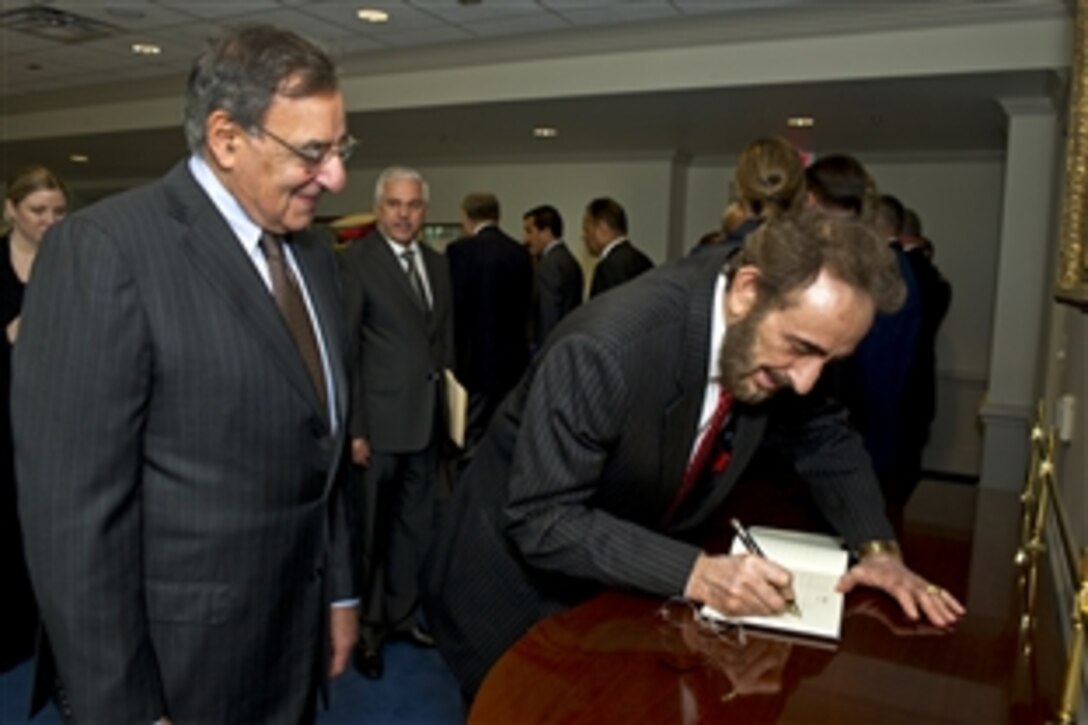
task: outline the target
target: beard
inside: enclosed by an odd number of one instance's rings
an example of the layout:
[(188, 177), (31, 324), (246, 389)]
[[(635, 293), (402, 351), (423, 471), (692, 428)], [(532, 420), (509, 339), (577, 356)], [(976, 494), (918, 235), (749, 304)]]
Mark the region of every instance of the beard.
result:
[(756, 385), (754, 378), (757, 373), (764, 372), (780, 389), (789, 386), (790, 382), (788, 377), (778, 371), (758, 366), (754, 359), (754, 348), (760, 324), (770, 310), (769, 306), (757, 306), (743, 318), (729, 326), (720, 348), (718, 374), (722, 385), (731, 390), (735, 400), (750, 404), (757, 404), (763, 402), (772, 396), (777, 390), (768, 390)]

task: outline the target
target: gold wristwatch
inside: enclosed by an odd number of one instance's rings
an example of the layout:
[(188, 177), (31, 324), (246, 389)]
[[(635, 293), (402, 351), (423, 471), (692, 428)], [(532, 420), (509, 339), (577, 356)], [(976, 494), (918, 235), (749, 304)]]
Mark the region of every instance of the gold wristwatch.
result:
[(889, 539), (890, 540), (871, 540), (863, 543), (858, 546), (855, 553), (856, 557), (859, 561), (869, 556), (879, 554), (887, 554), (897, 556), (901, 556), (901, 550), (897, 542)]

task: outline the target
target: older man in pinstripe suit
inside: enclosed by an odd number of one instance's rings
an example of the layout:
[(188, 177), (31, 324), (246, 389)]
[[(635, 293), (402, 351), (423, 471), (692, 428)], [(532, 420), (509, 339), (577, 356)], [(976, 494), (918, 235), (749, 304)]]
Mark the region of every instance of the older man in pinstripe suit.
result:
[(843, 590), (862, 584), (888, 590), (911, 618), (921, 613), (938, 625), (952, 624), (963, 611), (958, 602), (911, 572), (900, 559), (877, 485), (859, 438), (846, 427), (843, 414), (807, 397), (826, 360), (848, 354), (871, 323), (875, 310), (899, 305), (903, 291), (893, 260), (866, 227), (809, 214), (766, 223), (740, 250), (721, 249), (653, 271), (584, 306), (564, 320), (503, 407), (442, 516), (430, 572), (428, 614), (442, 652), (467, 693), (474, 693), (493, 661), (539, 618), (582, 600), (602, 585), (636, 589), (664, 596), (683, 595), (734, 615), (780, 612), (786, 608), (792, 579), (786, 570), (754, 556), (711, 556), (681, 538), (710, 517), (762, 443), (791, 458), (823, 514), (861, 557), (839, 584)]
[(327, 675), (343, 670), (357, 635), (347, 529), (336, 470), (344, 442), (347, 397), (344, 335), (333, 255), (321, 238), (305, 233), (321, 194), (342, 189), (351, 145), (335, 68), (323, 52), (296, 35), (267, 25), (227, 31), (197, 62), (189, 80), (185, 128), (192, 155), (160, 180), (76, 213), (46, 238), (26, 298), (12, 393), (20, 501), (29, 564), (49, 646), (39, 652), (38, 684), (54, 689), (64, 717), (82, 723), (295, 723), (311, 721)]

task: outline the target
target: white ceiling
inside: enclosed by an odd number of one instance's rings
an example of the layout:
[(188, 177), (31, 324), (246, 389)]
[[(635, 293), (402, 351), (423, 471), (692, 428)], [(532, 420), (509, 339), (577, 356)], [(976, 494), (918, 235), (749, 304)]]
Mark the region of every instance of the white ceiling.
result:
[[(405, 67), (439, 49), (493, 62), (577, 44), (580, 48), (609, 42), (621, 30), (643, 32), (648, 47), (659, 36), (696, 38), (723, 27), (728, 36), (732, 18), (749, 33), (802, 34), (821, 15), (859, 13), (863, 5), (801, 0), (487, 0), (465, 5), (453, 0), (45, 0), (0, 0), (0, 114), (36, 108), (77, 115), (79, 105), (103, 97), (138, 99), (150, 93), (181, 93), (188, 68), (207, 37), (229, 22), (260, 21), (289, 27), (325, 44), (352, 72), (400, 62)], [(789, 134), (782, 121), (799, 111), (817, 116), (819, 129), (794, 133), (794, 141), (821, 151), (998, 150), (1004, 147), (1005, 120), (995, 98), (1014, 96), (1061, 96), (1061, 82), (1052, 71), (1034, 70), (889, 80), (846, 81), (592, 96), (351, 113), (349, 123), (368, 165), (401, 160), (416, 164), (469, 159), (529, 159), (543, 155), (631, 152), (706, 155), (735, 153), (748, 139), (769, 133)], [(180, 128), (152, 128), (112, 133), (11, 140), (0, 124), (0, 165), (5, 176), (26, 162), (41, 161), (61, 169), (69, 180), (155, 177), (185, 153)], [(4, 26), (4, 15), (33, 4), (64, 11), (111, 26), (108, 35), (82, 42), (64, 42)], [(863, 4), (867, 14), (883, 11), (891, 23), (909, 7), (992, 8), (993, 12), (1063, 4), (1062, 0), (930, 0), (927, 4), (871, 0)], [(386, 8), (390, 22), (368, 26), (355, 19), (356, 8)], [(542, 122), (560, 127), (560, 139), (543, 143), (532, 139), (528, 129)], [(163, 53), (147, 59), (129, 51), (136, 42), (159, 44)], [(73, 165), (66, 159), (74, 150), (91, 155), (94, 165)]]
[[(8, 30), (0, 20), (0, 41), (4, 63), (3, 96), (97, 84), (105, 78), (115, 82), (186, 72), (205, 39), (229, 23), (260, 21), (288, 27), (322, 43), (338, 56), (447, 43), (479, 42), (502, 37), (598, 29), (635, 24), (660, 23), (683, 18), (717, 16), (760, 10), (788, 10), (819, 7), (819, 0), (481, 0), (475, 4), (444, 0), (149, 0), (0, 0), (1, 12), (10, 13), (35, 5), (62, 11), (108, 26), (113, 31), (100, 38), (69, 44), (21, 30)], [(363, 7), (388, 10), (390, 17), (386, 24), (365, 24), (355, 17), (356, 10)], [(164, 52), (150, 59), (135, 58), (130, 49), (133, 43), (155, 43)], [(892, 5), (894, 0), (867, 0), (866, 5)], [(56, 37), (62, 33), (55, 29), (45, 35)]]

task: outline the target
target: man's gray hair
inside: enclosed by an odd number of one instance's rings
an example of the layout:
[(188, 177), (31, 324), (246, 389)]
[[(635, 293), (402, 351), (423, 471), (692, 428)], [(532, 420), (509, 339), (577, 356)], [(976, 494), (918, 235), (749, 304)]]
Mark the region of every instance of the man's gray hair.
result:
[(304, 98), (338, 91), (337, 69), (331, 58), (320, 48), (295, 33), (265, 24), (236, 26), (209, 42), (207, 50), (195, 61), (188, 79), (184, 117), (184, 129), (190, 152), (199, 153), (206, 144), (206, 122), (212, 113), (221, 109), (248, 133), (259, 129), (270, 105), (277, 95), (289, 98)]
[(378, 205), (381, 201), (386, 184), (392, 181), (406, 180), (416, 182), (420, 184), (424, 202), (429, 204), (429, 185), (420, 173), (415, 169), (404, 166), (392, 166), (383, 170), (378, 177), (374, 189), (374, 204)]

